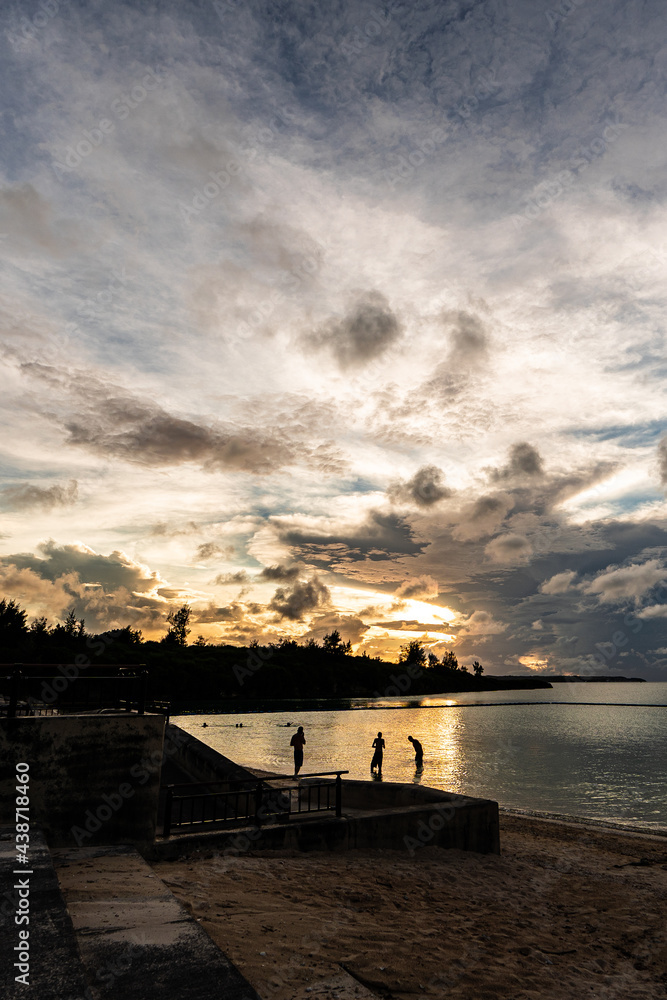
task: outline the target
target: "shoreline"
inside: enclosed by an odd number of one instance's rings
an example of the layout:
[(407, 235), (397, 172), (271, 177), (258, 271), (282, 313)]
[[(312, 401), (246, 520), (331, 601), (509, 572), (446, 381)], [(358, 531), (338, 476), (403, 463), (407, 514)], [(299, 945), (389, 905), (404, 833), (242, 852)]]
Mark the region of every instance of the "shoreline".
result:
[(410, 1000), (416, 995), (481, 1000), (565, 1000), (581, 995), (619, 1000), (655, 1000), (666, 995), (667, 935), (664, 918), (667, 901), (667, 847), (663, 837), (501, 811), (501, 856), (426, 847), (414, 851), (358, 850), (338, 853), (250, 852), (225, 858), (214, 851), (152, 866), (264, 998), (282, 1000), (355, 996), (326, 985), (344, 973), (374, 995)]
[(590, 828), (596, 831), (614, 833), (630, 836), (645, 836), (658, 839), (667, 838), (667, 827), (660, 825), (650, 826), (634, 821), (624, 821), (619, 819), (588, 817), (577, 815), (556, 813), (540, 810), (533, 810), (522, 808), (499, 805), (499, 813), (502, 819), (502, 815), (513, 816), (529, 820), (533, 819), (565, 826)]

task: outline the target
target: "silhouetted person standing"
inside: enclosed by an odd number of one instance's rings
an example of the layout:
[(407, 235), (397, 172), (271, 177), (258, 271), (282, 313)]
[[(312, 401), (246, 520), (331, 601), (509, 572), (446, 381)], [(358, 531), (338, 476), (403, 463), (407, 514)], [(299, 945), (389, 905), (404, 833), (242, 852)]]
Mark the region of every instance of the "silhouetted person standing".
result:
[(383, 751), (385, 747), (385, 742), (382, 736), (382, 732), (378, 732), (377, 738), (373, 741), (374, 755), (371, 764), (371, 771), (377, 768), (380, 773), (382, 769)]
[(297, 775), (303, 763), (303, 759), (304, 753), (303, 748), (306, 742), (303, 727), (299, 726), (297, 731), (291, 738), (290, 744), (294, 749), (294, 774)]
[(423, 750), (422, 745), (419, 741), (415, 739), (410, 735), (407, 739), (412, 743), (415, 754), (415, 766), (420, 769), (423, 765)]

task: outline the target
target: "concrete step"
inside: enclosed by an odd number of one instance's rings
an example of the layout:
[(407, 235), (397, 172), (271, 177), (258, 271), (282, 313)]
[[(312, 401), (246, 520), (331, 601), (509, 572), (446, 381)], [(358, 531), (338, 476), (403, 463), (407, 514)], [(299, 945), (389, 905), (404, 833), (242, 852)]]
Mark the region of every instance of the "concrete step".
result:
[(154, 873), (134, 848), (124, 846), (53, 849), (52, 853), (61, 886), (78, 940), (78, 945), (96, 1000), (205, 1000), (261, 1000), (256, 992)]
[[(50, 854), (40, 831), (33, 827), (30, 832), (29, 865), (17, 864), (13, 830), (0, 830), (0, 955), (2, 959), (2, 973), (0, 995), (6, 1000), (86, 1000), (87, 982), (72, 923), (63, 898)], [(17, 953), (13, 950), (19, 943), (18, 931), (23, 929), (29, 930), (29, 985), (14, 980), (20, 972), (14, 966)], [(16, 900), (13, 887), (18, 880), (29, 880), (29, 924), (15, 925)], [(13, 874), (21, 868), (21, 874)]]

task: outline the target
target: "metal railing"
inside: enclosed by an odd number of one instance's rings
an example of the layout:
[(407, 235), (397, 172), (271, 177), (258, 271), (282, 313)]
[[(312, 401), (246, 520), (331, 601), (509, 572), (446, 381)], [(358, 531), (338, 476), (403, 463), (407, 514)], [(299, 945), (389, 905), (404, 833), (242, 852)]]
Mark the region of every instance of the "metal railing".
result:
[[(265, 779), (258, 779), (256, 783), (243, 781), (244, 788), (232, 789), (228, 787), (238, 782), (229, 781), (200, 783), (208, 789), (223, 784), (227, 790), (194, 792), (192, 784), (174, 784), (166, 786), (165, 810), (162, 836), (168, 839), (173, 828), (205, 826), (254, 822), (258, 824), (271, 819), (286, 821), (293, 815), (323, 812), (335, 812), (336, 817), (342, 817), (342, 775), (350, 772), (345, 770), (304, 774), (302, 778), (335, 777), (335, 781), (317, 782), (302, 784), (299, 779), (286, 782), (283, 778), (277, 788)], [(297, 789), (296, 810), (292, 808), (292, 792)], [(179, 789), (189, 789), (183, 794), (178, 794)]]
[(143, 666), (116, 666), (107, 673), (87, 674), (70, 664), (42, 664), (33, 666), (17, 666), (9, 675), (0, 675), (0, 691), (4, 696), (4, 703), (0, 703), (0, 715), (9, 717), (51, 715), (63, 712), (83, 712), (110, 709), (144, 714), (147, 710), (169, 715), (169, 702), (149, 701), (147, 697), (148, 673)]

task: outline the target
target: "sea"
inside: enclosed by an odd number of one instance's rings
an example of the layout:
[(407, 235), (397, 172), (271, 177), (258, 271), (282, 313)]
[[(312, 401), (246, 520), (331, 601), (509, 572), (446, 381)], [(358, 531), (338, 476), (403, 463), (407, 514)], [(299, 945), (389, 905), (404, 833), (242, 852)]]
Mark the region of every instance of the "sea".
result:
[[(348, 709), (335, 708), (310, 711), (285, 705), (282, 711), (175, 716), (171, 721), (241, 765), (289, 774), (293, 773), (292, 733), (302, 724), (306, 738), (303, 774), (339, 770), (348, 771), (351, 778), (417, 783), (462, 794), (493, 799), (506, 809), (531, 814), (581, 818), (667, 834), (667, 683), (574, 682), (554, 684), (552, 689), (435, 695), (414, 698), (354, 699)], [(381, 778), (371, 773), (372, 741), (381, 732), (386, 744)], [(417, 769), (409, 734), (421, 742), (424, 749), (423, 769)]]

